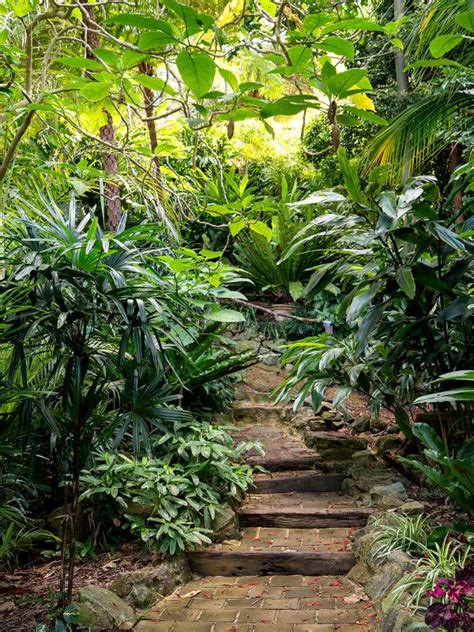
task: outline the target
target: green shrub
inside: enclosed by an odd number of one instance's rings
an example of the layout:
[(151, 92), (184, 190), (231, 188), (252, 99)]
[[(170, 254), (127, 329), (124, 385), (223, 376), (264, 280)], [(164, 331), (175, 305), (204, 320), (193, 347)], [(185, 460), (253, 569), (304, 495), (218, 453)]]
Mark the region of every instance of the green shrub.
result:
[(237, 501), (252, 483), (252, 470), (250, 466), (236, 462), (249, 447), (249, 443), (235, 446), (226, 428), (206, 423), (194, 422), (190, 424), (175, 424), (173, 431), (167, 432), (153, 444), (153, 457), (133, 457), (123, 453), (115, 454), (106, 453), (97, 457), (96, 465), (90, 471), (84, 471), (81, 478), (82, 502), (91, 499), (100, 510), (98, 518), (104, 530), (118, 524), (122, 530), (140, 538), (150, 547), (172, 555), (208, 542), (213, 520), (224, 503)]
[(424, 455), (431, 464), (427, 464), (413, 458), (400, 458), (399, 460), (418, 470), (432, 483), (448, 495), (456, 505), (470, 514), (474, 516), (474, 438), (467, 439), (463, 446), (457, 450), (455, 457), (451, 456), (442, 440), (428, 424), (422, 423), (415, 423), (412, 428), (413, 434), (420, 442), (424, 449)]

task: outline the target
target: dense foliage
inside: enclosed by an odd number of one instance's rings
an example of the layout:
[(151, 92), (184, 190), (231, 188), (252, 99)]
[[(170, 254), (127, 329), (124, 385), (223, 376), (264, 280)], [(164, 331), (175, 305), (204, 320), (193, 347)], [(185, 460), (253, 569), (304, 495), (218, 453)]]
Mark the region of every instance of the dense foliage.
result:
[[(28, 559), (33, 549), (60, 548), (63, 572), (57, 596), (62, 609), (71, 601), (80, 515), (85, 510), (96, 527), (88, 533), (92, 547), (110, 547), (131, 538), (171, 555), (207, 541), (219, 506), (236, 502), (251, 483), (251, 470), (242, 463), (247, 446), (235, 447), (228, 430), (212, 422), (212, 413), (231, 407), (235, 375), (256, 359), (226, 337), (229, 326), (259, 325), (290, 341), (282, 360), (292, 369), (277, 396), (318, 409), (328, 388), (337, 385), (336, 405), (356, 391), (368, 394), (373, 416), (384, 406), (393, 410), (411, 454), (399, 462), (451, 498), (458, 510), (472, 512), (474, 470), (472, 450), (473, 264), (472, 45), (474, 17), (471, 0), (412, 0), (401, 15), (393, 2), (308, 2), (280, 0), (105, 1), (0, 0), (0, 475), (0, 563), (10, 568)], [(462, 555), (449, 555), (450, 540), (430, 549), (424, 523), (396, 525), (380, 545), (380, 555), (416, 539), (426, 554), (412, 579), (420, 600), (444, 568), (453, 578)], [(286, 321), (260, 323), (258, 311), (284, 302), (294, 312)], [(464, 596), (453, 611), (433, 603), (426, 623), (445, 621), (450, 611), (460, 614)], [(48, 524), (48, 515), (60, 510), (60, 529)], [(431, 584), (419, 576), (428, 569)]]

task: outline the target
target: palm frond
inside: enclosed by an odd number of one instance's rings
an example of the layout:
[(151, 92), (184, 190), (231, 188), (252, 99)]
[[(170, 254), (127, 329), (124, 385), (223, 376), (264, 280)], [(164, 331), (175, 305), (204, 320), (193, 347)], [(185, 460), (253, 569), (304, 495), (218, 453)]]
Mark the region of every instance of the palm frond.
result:
[(395, 118), (370, 141), (366, 149), (363, 161), (366, 172), (378, 165), (387, 165), (391, 166), (390, 177), (392, 181), (403, 180), (420, 172), (429, 160), (446, 146), (449, 141), (449, 133), (455, 125), (457, 134), (471, 125), (472, 115), (468, 110), (472, 102), (472, 93), (468, 90), (453, 90), (448, 88), (443, 92), (428, 96), (408, 108)]

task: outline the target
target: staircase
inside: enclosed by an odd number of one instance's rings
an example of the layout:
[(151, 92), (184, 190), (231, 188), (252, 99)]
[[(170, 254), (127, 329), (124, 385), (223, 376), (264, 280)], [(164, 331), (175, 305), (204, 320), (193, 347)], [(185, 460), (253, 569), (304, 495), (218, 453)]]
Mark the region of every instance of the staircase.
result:
[(368, 508), (354, 506), (352, 499), (346, 498), (339, 493), (344, 476), (339, 474), (324, 474), (307, 468), (314, 465), (318, 454), (304, 446), (299, 438), (291, 435), (283, 427), (260, 424), (243, 426), (238, 436), (246, 440), (259, 440), (264, 450), (264, 455), (254, 454), (249, 457), (250, 462), (261, 465), (273, 473), (256, 475), (256, 486), (240, 508), (239, 517), (242, 539), (229, 541), (188, 554), (191, 570), (205, 576), (228, 576), (298, 574), (310, 576), (327, 575), (342, 575), (348, 572), (355, 562), (350, 549), (350, 539), (353, 532), (366, 524), (370, 512)]
[(353, 500), (339, 493), (344, 474), (325, 474), (314, 469), (318, 455), (283, 426), (281, 409), (277, 413), (267, 404), (246, 406), (236, 441), (258, 441), (264, 449), (264, 456), (256, 451), (247, 458), (250, 463), (264, 466), (270, 473), (256, 475), (254, 488), (239, 509), (241, 539), (226, 541), (188, 554), (190, 569), (200, 577), (180, 588), (175, 594), (159, 603), (135, 628), (139, 632), (332, 632), (374, 631), (375, 610), (361, 589), (344, 577), (354, 564), (351, 543), (353, 532), (366, 524), (370, 512), (369, 508), (355, 506)]

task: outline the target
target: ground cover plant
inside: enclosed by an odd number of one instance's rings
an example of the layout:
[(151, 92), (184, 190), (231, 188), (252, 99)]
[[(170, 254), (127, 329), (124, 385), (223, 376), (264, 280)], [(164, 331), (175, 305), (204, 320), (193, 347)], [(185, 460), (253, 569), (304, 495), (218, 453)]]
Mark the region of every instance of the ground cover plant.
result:
[[(472, 66), (473, 10), (469, 0), (394, 2), (251, 0), (71, 1), (0, 0), (0, 565), (8, 570), (59, 554), (63, 571), (51, 598), (57, 630), (75, 625), (72, 610), (76, 558), (135, 541), (172, 556), (209, 540), (217, 509), (237, 503), (252, 481), (252, 470), (242, 463), (247, 446), (235, 446), (228, 428), (215, 423), (214, 413), (231, 409), (238, 373), (256, 360), (254, 351), (240, 351), (228, 328), (260, 325), (272, 338), (288, 342), (282, 361), (290, 372), (275, 394), (298, 408), (310, 401), (316, 412), (330, 388), (336, 387), (336, 406), (353, 393), (366, 393), (374, 418), (384, 406), (392, 410), (405, 445), (397, 465), (452, 503), (453, 511), (472, 517), (474, 482), (472, 421), (473, 295), (473, 185)], [(472, 584), (463, 548), (448, 539), (430, 548), (426, 524), (401, 520), (380, 537), (379, 556), (399, 547), (421, 556), (419, 572), (411, 578), (419, 602), (432, 590), (426, 624), (446, 630), (460, 628)], [(284, 303), (291, 317), (275, 322), (271, 305)], [(430, 585), (418, 582), (429, 565)], [(84, 510), (91, 521), (85, 531), (80, 519)], [(460, 597), (453, 606), (448, 591)]]

